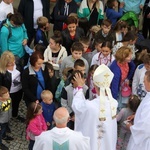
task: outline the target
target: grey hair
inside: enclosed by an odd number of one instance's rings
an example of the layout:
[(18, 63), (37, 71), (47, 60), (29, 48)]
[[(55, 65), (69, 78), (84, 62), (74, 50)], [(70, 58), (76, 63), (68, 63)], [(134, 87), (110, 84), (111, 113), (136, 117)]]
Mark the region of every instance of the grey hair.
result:
[(59, 118), (57, 117), (55, 113), (54, 112), (53, 118), (56, 124), (61, 124), (59, 125), (63, 124), (67, 124), (68, 120), (70, 116), (69, 117), (69, 113), (67, 113), (65, 117)]

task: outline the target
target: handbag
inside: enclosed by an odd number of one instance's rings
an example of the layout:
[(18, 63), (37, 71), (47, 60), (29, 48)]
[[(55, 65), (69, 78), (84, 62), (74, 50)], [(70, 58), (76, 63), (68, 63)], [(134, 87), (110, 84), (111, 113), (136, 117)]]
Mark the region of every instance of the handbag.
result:
[(124, 82), (121, 87), (121, 93), (122, 97), (129, 97), (131, 95), (132, 91), (130, 86)]

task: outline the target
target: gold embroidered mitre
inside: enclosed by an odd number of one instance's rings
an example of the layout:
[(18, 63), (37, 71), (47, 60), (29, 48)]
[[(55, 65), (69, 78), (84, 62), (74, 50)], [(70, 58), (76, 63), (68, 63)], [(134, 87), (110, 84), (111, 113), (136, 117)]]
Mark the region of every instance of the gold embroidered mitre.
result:
[(114, 107), (113, 102), (114, 104), (114, 100), (111, 93), (110, 86), (112, 80), (114, 76), (114, 75), (111, 71), (106, 65), (103, 64), (99, 66), (95, 71), (93, 77), (93, 81), (96, 86), (100, 88), (100, 109), (99, 120), (104, 121), (106, 120), (106, 108), (105, 104), (106, 94), (108, 95), (108, 98), (110, 102), (111, 106), (111, 114), (113, 119), (116, 115), (116, 111), (117, 107)]

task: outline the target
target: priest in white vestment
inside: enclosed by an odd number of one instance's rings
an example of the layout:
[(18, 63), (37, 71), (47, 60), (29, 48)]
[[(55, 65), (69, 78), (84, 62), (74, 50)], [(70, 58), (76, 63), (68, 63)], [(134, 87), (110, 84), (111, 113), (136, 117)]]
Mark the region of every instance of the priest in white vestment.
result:
[(114, 99), (113, 98), (111, 93), (110, 88), (109, 88), (114, 75), (113, 74), (108, 67), (103, 64), (98, 67), (95, 71), (93, 76), (93, 80), (95, 85), (95, 89), (98, 95), (94, 100), (90, 101), (85, 99), (82, 88), (84, 84), (84, 78), (83, 80), (79, 74), (77, 74), (74, 78), (77, 86), (74, 90), (74, 97), (72, 107), (75, 114), (75, 130), (78, 131), (82, 132), (83, 135), (86, 136), (90, 137), (90, 143), (91, 145), (90, 150), (115, 150), (116, 148), (117, 134), (117, 129), (116, 112), (118, 104), (116, 100)]
[(130, 122), (127, 126), (130, 127), (131, 132), (131, 136), (127, 147), (127, 150), (150, 150), (150, 71), (147, 71), (145, 74), (144, 81), (144, 85), (147, 92), (147, 93), (145, 97), (141, 102), (138, 109), (137, 110), (136, 114), (135, 114), (133, 126)]
[(66, 108), (62, 107), (59, 107), (54, 113), (54, 120), (56, 124), (56, 127), (55, 127), (51, 130), (43, 132), (42, 133), (42, 134), (36, 137), (35, 138), (35, 143), (33, 149), (34, 150), (90, 150), (90, 142), (88, 137), (83, 136), (81, 132), (77, 132), (72, 130), (67, 127), (66, 128), (69, 117), (69, 113)]

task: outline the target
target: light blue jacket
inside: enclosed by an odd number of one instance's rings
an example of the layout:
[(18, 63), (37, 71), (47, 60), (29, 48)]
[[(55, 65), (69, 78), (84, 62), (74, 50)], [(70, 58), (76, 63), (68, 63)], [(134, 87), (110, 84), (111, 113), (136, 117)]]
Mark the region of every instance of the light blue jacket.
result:
[(4, 26), (2, 27), (0, 33), (1, 53), (2, 53), (7, 50), (11, 51), (13, 54), (21, 58), (22, 57), (23, 57), (25, 53), (24, 48), (22, 44), (22, 43), (24, 39), (28, 39), (26, 29), (23, 23), (21, 26), (13, 26), (8, 19), (6, 23), (10, 26), (10, 29), (11, 27), (10, 32), (6, 26)]
[(119, 2), (124, 2), (125, 4), (123, 8), (124, 13), (125, 12), (132, 11), (136, 13), (136, 14), (140, 14), (141, 9), (140, 11), (140, 5), (143, 5), (144, 7), (145, 0), (119, 0)]

